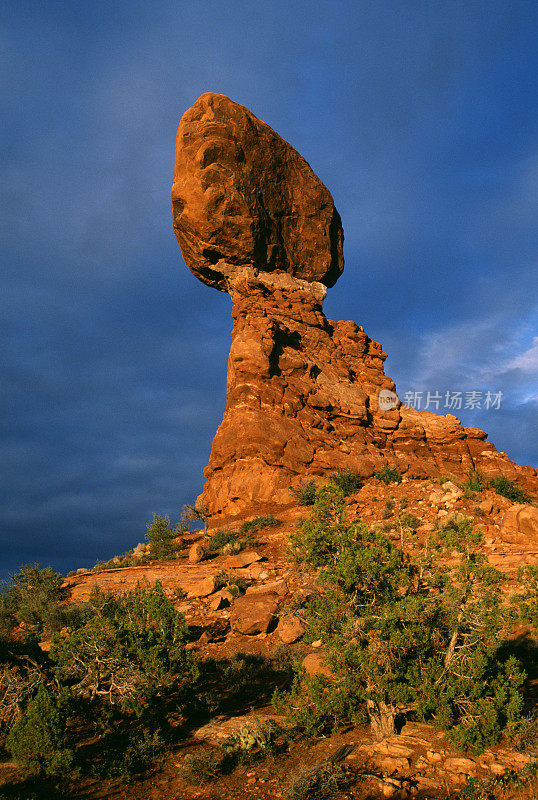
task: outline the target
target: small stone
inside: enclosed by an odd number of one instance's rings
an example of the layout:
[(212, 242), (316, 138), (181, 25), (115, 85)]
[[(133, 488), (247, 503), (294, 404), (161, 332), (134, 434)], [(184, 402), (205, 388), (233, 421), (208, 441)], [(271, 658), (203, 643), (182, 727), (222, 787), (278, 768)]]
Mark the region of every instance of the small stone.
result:
[(322, 646), (322, 640), (317, 640), (313, 642), (312, 641), (311, 647), (316, 648), (318, 648)]
[(255, 551), (247, 551), (227, 558), (222, 565), (226, 568), (243, 568), (263, 559), (263, 557)]
[(234, 598), (230, 591), (226, 590), (221, 590), (214, 595), (211, 599), (210, 606), (212, 610), (218, 610), (230, 606), (233, 602)]
[(388, 775), (392, 775), (397, 772), (406, 771), (409, 767), (411, 762), (408, 758), (396, 757), (385, 757), (380, 763), (381, 769)]
[(198, 563), (202, 561), (205, 553), (203, 545), (199, 542), (195, 542), (190, 548), (188, 554), (188, 561), (191, 563)]
[(449, 493), (454, 495), (458, 495), (462, 496), (462, 493), (458, 486), (451, 481), (447, 481), (443, 483), (441, 488), (443, 489), (445, 493)]
[(305, 626), (299, 618), (295, 616), (285, 616), (280, 619), (276, 631), (279, 637), (284, 644), (292, 644), (302, 637), (305, 631)]
[(187, 598), (201, 598), (209, 596), (215, 591), (216, 582), (214, 576), (204, 579), (194, 584), (188, 592)]
[(447, 758), (444, 764), (444, 768), (449, 772), (466, 775), (472, 775), (476, 774), (478, 767), (477, 763), (471, 759), (460, 757)]

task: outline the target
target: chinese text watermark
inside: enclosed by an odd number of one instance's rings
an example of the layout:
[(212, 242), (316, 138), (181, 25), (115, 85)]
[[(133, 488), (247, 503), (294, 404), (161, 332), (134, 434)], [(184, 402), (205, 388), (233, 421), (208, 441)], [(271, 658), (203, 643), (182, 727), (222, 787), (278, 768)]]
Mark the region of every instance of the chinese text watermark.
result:
[[(419, 391), (406, 391), (401, 399), (404, 407), (422, 410), (440, 411), (469, 410), (499, 410), (503, 395), (502, 391), (479, 390), (459, 391)], [(399, 399), (395, 393), (386, 389), (381, 389), (378, 395), (378, 403), (381, 411), (387, 411), (398, 407)]]

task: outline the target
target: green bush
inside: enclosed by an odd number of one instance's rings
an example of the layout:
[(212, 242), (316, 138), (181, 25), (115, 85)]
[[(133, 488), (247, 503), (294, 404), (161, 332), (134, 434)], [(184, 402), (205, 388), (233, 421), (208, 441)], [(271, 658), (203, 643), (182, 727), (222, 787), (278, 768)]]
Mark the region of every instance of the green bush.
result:
[(66, 746), (65, 727), (67, 712), (67, 701), (65, 696), (54, 696), (42, 685), (36, 695), (30, 702), (25, 712), (10, 730), (5, 743), (6, 748), (18, 763), (41, 774), (48, 775), (63, 775), (71, 768), (74, 758), (73, 751)]
[(182, 691), (192, 686), (198, 674), (193, 658), (184, 645), (188, 630), (183, 615), (176, 611), (171, 601), (165, 595), (159, 581), (150, 590), (144, 590), (138, 585), (134, 590), (119, 597), (94, 589), (89, 602), (90, 617), (82, 626), (53, 637), (50, 654), (58, 680), (71, 683), (73, 692), (90, 702), (100, 701), (140, 715), (150, 700), (165, 691)]
[(158, 559), (170, 559), (176, 557), (176, 548), (173, 540), (177, 538), (184, 529), (179, 525), (173, 530), (171, 526), (169, 516), (162, 517), (154, 514), (152, 522), (147, 525), (147, 531), (145, 537), (149, 545), (151, 558)]
[(138, 773), (149, 767), (163, 750), (165, 742), (159, 731), (151, 731), (145, 728), (140, 731), (129, 731), (127, 736), (108, 736), (101, 740), (100, 754), (103, 758), (98, 758), (91, 763), (91, 775), (96, 778), (105, 778), (120, 777), (127, 780), (131, 779)]
[(0, 598), (0, 625), (5, 633), (9, 633), (12, 627), (22, 623), (35, 631), (38, 636), (45, 631), (49, 633), (62, 627), (75, 609), (75, 604), (63, 604), (66, 590), (62, 589), (63, 576), (50, 568), (41, 568), (35, 564), (22, 566), (19, 572), (12, 576)]
[(208, 539), (204, 548), (210, 553), (221, 552), (225, 546), (230, 545), (232, 549), (238, 552), (241, 550), (241, 544), (238, 531), (232, 531), (216, 530)]
[(240, 528), (240, 534), (251, 534), (266, 528), (278, 526), (281, 522), (272, 515), (265, 516), (260, 516), (248, 521), (243, 522)]
[(395, 500), (391, 498), (386, 500), (382, 515), (383, 519), (389, 519), (393, 515), (395, 506)]
[(364, 484), (359, 475), (351, 470), (339, 469), (333, 475), (329, 476), (329, 481), (342, 490), (344, 496), (347, 496), (360, 489), (361, 489)]
[(381, 470), (374, 472), (374, 476), (380, 480), (387, 485), (394, 483), (401, 483), (402, 479), (402, 475), (397, 468), (392, 468), (386, 463)]
[(467, 482), (462, 487), (470, 492), (481, 492), (487, 486), (487, 482), (483, 475), (477, 471), (469, 472)]
[(530, 501), (529, 496), (512, 481), (502, 475), (501, 477), (493, 478), (488, 481), (488, 486), (494, 490), (498, 494), (505, 497), (515, 503), (525, 503)]
[(325, 484), (316, 491), (315, 499), (310, 517), (300, 523), (296, 531), (292, 532), (289, 538), (291, 551), (297, 560), (312, 568), (323, 566), (336, 552), (336, 541), (335, 534), (343, 523), (344, 507), (344, 496), (341, 489), (332, 484)]
[(291, 492), (296, 498), (299, 505), (308, 506), (313, 505), (315, 499), (316, 489), (317, 488), (315, 480), (311, 479), (310, 481), (303, 483), (296, 487), (291, 488)]
[(513, 742), (516, 749), (521, 752), (532, 754), (538, 754), (538, 711), (536, 708), (532, 713), (520, 720), (514, 734)]
[(414, 532), (421, 524), (421, 520), (412, 514), (404, 514), (399, 518), (400, 524), (404, 527), (408, 528)]
[(332, 678), (308, 678), (299, 672), (290, 691), (277, 694), (276, 701), (287, 710), (293, 724), (311, 732), (355, 722), (360, 713), (367, 713), (374, 734), (379, 737), (394, 734), (396, 715), (412, 713), (418, 718), (432, 720), (447, 731), (452, 741), (477, 752), (497, 741), (501, 733), (513, 729), (521, 715), (522, 702), (521, 689), (525, 676), (516, 660), (503, 654), (502, 645), (514, 622), (514, 609), (498, 590), (505, 577), (489, 565), (481, 549), (482, 536), (467, 519), (441, 532), (438, 550), (457, 551), (460, 559), (455, 565), (438, 568), (429, 546), (415, 555), (407, 554), (380, 531), (345, 523), (343, 493), (331, 484), (318, 489), (311, 515), (290, 538), (292, 549), (302, 563), (318, 570), (322, 589), (306, 606), (306, 641), (322, 640)]
[(268, 720), (262, 723), (256, 722), (243, 726), (237, 733), (231, 735), (221, 745), (228, 755), (237, 763), (250, 763), (255, 760), (275, 755), (280, 748), (276, 739), (284, 733), (280, 725), (275, 720)]

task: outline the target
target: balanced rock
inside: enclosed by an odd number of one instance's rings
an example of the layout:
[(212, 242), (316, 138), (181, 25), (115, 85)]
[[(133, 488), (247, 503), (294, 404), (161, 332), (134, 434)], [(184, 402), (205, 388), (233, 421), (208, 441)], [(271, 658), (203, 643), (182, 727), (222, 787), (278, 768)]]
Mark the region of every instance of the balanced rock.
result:
[[(207, 479), (200, 502), (213, 525), (227, 524), (253, 513), (273, 513), (276, 507), (294, 502), (290, 486), (346, 468), (367, 479), (387, 464), (412, 478), (438, 477), (441, 473), (466, 479), (469, 472), (479, 471), (488, 477), (503, 475), (535, 494), (538, 488), (537, 470), (516, 465), (486, 440), (486, 433), (475, 427), (464, 427), (454, 415), (443, 416), (407, 407), (398, 399), (394, 382), (383, 371), (383, 348), (352, 321), (331, 321), (322, 312), (327, 287), (334, 283), (343, 269), (341, 224), (330, 195), (302, 157), (263, 122), (223, 95), (205, 94), (182, 117), (177, 135), (175, 177), (172, 193), (175, 231), (188, 267), (204, 283), (229, 292), (233, 305), (233, 332), (228, 367), (226, 409), (204, 473)], [(457, 495), (451, 490), (443, 500), (453, 501)]]
[(175, 172), (172, 193), (174, 228), (186, 263), (195, 276), (210, 286), (227, 292), (229, 281), (246, 265), (266, 272), (283, 271), (307, 281), (318, 281), (332, 287), (343, 270), (343, 232), (340, 218), (329, 192), (300, 154), (265, 123), (258, 119), (246, 108), (221, 94), (205, 93), (185, 113), (180, 121), (176, 142)]

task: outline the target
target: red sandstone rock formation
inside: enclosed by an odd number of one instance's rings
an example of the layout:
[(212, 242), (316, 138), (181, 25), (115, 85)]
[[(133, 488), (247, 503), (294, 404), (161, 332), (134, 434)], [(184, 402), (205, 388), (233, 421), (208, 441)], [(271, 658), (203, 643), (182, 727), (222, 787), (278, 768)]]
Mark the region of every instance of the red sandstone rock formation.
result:
[[(464, 428), (454, 415), (441, 416), (404, 407), (397, 398), (392, 408), (380, 407), (380, 391), (396, 392), (394, 382), (383, 372), (383, 349), (352, 321), (328, 321), (321, 309), (327, 285), (332, 285), (343, 268), (340, 221), (329, 194), (297, 152), (241, 106), (220, 95), (203, 95), (182, 118), (176, 144), (176, 174), (172, 192), (175, 229), (187, 264), (201, 281), (229, 292), (233, 302), (233, 332), (228, 367), (226, 412), (214, 440), (201, 501), (212, 522), (292, 502), (289, 485), (345, 467), (367, 477), (387, 463), (414, 478), (450, 474), (462, 476), (477, 468), (486, 475), (503, 474), (536, 491), (538, 483), (536, 470), (517, 466), (485, 440), (488, 434), (475, 428)], [(239, 196), (242, 204), (239, 211), (234, 204)]]
[(174, 183), (172, 189), (174, 227), (185, 261), (195, 276), (210, 286), (227, 291), (229, 279), (243, 266), (254, 266), (264, 271), (283, 270), (302, 279), (319, 281), (331, 287), (343, 270), (343, 233), (340, 219), (329, 192), (297, 151), (247, 109), (223, 95), (206, 93), (183, 115), (177, 132)]

